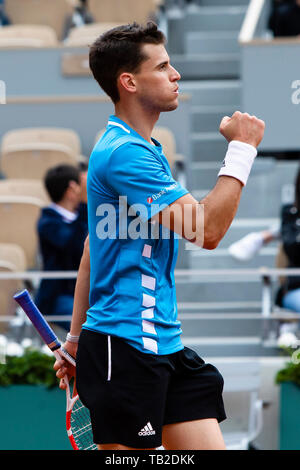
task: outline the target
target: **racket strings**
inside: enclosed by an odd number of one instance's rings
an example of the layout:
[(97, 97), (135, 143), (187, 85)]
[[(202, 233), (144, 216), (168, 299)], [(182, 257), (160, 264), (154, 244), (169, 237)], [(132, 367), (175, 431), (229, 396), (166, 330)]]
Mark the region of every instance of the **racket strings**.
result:
[(96, 444), (94, 444), (89, 410), (85, 407), (83, 405), (79, 399), (78, 399), (74, 405), (71, 416), (71, 426), (73, 437), (80, 451), (81, 450), (97, 450)]

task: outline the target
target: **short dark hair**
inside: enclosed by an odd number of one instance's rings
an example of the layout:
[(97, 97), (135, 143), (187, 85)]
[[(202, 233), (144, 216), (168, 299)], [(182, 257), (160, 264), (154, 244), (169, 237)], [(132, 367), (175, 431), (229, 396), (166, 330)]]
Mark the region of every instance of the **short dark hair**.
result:
[(90, 48), (89, 57), (89, 65), (95, 79), (103, 90), (104, 90), (114, 103), (118, 102), (120, 98), (117, 85), (117, 77), (124, 71), (132, 73), (138, 71), (140, 65), (148, 58), (142, 53), (141, 46), (145, 44), (165, 44), (165, 36), (157, 27), (155, 23), (149, 22), (144, 26), (134, 23), (116, 27), (104, 33), (94, 42)]
[(46, 188), (50, 197), (52, 201), (56, 203), (62, 200), (70, 182), (74, 181), (79, 184), (80, 179), (79, 170), (77, 167), (70, 165), (62, 164), (48, 170), (45, 176), (44, 180)]

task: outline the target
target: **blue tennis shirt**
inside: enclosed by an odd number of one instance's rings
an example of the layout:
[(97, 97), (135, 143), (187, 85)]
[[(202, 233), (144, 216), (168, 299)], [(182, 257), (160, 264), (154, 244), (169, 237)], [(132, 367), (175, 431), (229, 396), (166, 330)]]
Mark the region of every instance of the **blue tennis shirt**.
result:
[(154, 139), (152, 145), (120, 119), (113, 115), (109, 119), (106, 131), (93, 149), (89, 163), (87, 184), (88, 200), (88, 217), (90, 248), (90, 306), (83, 328), (120, 337), (142, 352), (152, 354), (170, 354), (183, 348), (180, 336), (182, 332), (180, 323), (177, 318), (177, 307), (174, 274), (178, 248), (178, 236), (158, 223), (151, 221), (151, 217), (179, 198), (189, 192), (173, 179), (168, 162), (163, 153), (161, 144)]

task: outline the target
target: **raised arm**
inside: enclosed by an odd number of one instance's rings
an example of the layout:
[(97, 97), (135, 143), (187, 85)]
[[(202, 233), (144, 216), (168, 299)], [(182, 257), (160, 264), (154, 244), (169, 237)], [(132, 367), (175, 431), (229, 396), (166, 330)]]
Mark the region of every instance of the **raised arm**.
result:
[(264, 122), (246, 113), (235, 112), (232, 117), (224, 117), (220, 126), (220, 132), (230, 144), (215, 186), (204, 199), (198, 201), (190, 194), (185, 195), (152, 218), (189, 241), (206, 249), (215, 249), (230, 226), (239, 206), (242, 190), (247, 181), (254, 159), (257, 153), (256, 149), (263, 138), (265, 126)]

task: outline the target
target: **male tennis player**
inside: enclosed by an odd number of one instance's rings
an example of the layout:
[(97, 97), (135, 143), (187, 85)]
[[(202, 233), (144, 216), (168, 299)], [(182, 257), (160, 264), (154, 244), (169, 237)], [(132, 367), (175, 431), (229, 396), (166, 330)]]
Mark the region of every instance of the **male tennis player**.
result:
[[(238, 112), (222, 120), (220, 130), (230, 144), (214, 189), (199, 203), (172, 176), (160, 143), (150, 137), (161, 112), (176, 110), (178, 103), (178, 82), (181, 76), (172, 66), (165, 48), (164, 36), (152, 22), (145, 27), (135, 24), (118, 27), (103, 34), (90, 48), (90, 67), (97, 82), (111, 98), (115, 106), (115, 114), (110, 117), (104, 134), (91, 153), (88, 174), (88, 202), (89, 238), (86, 242), (77, 281), (71, 330), (64, 345), (72, 355), (76, 355), (77, 387), (81, 400), (90, 409), (94, 440), (100, 450), (152, 449), (162, 445), (167, 449), (226, 449), (218, 423), (226, 418), (222, 397), (223, 378), (214, 366), (206, 363), (193, 351), (182, 344), (180, 323), (177, 319), (174, 273), (177, 253), (177, 233), (205, 249), (214, 249), (227, 231), (236, 213), (243, 187), (246, 183), (264, 131), (264, 123), (255, 117)], [(66, 363), (60, 361), (55, 364), (58, 378), (72, 372)]]

